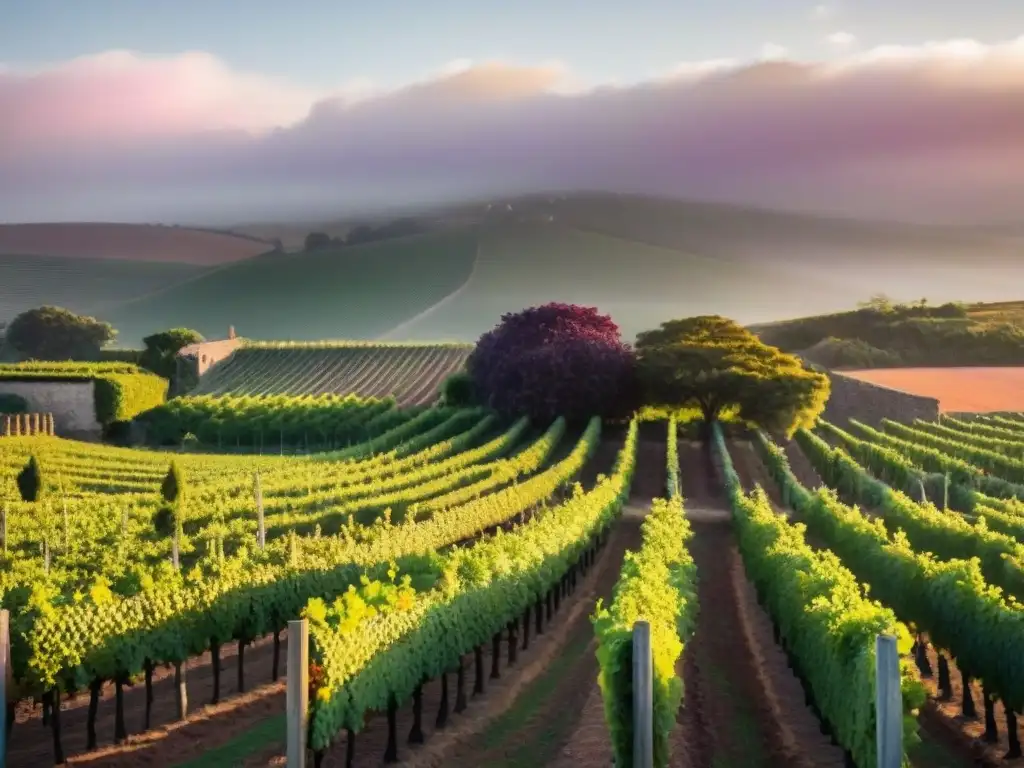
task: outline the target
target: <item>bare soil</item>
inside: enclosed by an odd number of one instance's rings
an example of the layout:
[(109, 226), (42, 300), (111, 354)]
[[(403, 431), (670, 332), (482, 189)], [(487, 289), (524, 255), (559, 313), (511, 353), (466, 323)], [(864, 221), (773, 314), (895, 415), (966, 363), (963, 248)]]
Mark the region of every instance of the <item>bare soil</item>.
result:
[[(1006, 722), (1001, 703), (996, 703), (996, 716), (1000, 731), (999, 738), (994, 744), (986, 744), (980, 739), (984, 732), (984, 719), (966, 721), (959, 717), (962, 698), (962, 679), (954, 661), (949, 661), (952, 685), (954, 692), (951, 702), (938, 701), (937, 676), (938, 658), (933, 648), (929, 647), (928, 652), (934, 676), (922, 679), (929, 693), (929, 700), (919, 719), (922, 743), (910, 752), (912, 764), (918, 768), (949, 768), (971, 765), (998, 766), (1024, 766), (1024, 759), (1009, 761), (1002, 758), (1008, 747), (1005, 728)], [(817, 472), (798, 444), (792, 441), (784, 445), (791, 468), (801, 483), (810, 488), (815, 488), (822, 484)], [(751, 460), (745, 460), (746, 487), (754, 478), (768, 475), (760, 456), (754, 453)], [(980, 684), (971, 682), (980, 719), (982, 715)], [(808, 534), (806, 538), (809, 544), (817, 549), (828, 549), (817, 537)], [(730, 447), (733, 458), (744, 455), (741, 447), (734, 443)], [(865, 516), (874, 517), (878, 514), (870, 508), (860, 507)], [(1024, 718), (1020, 718), (1017, 732), (1024, 737)], [(778, 492), (776, 484), (772, 482), (772, 487)]]
[[(267, 636), (245, 649), (245, 682), (248, 692), (239, 696), (237, 685), (237, 643), (221, 648), (220, 704), (211, 706), (214, 674), (210, 652), (189, 660), (186, 667), (190, 714), (184, 722), (177, 722), (173, 668), (155, 669), (153, 686), (154, 698), (150, 731), (143, 733), (145, 706), (145, 688), (141, 682), (124, 689), (124, 710), (129, 739), (122, 745), (114, 745), (115, 689), (111, 683), (103, 687), (96, 719), (98, 750), (86, 752), (87, 735), (86, 730), (89, 697), (87, 693), (66, 699), (61, 705), (61, 735), (67, 764), (109, 768), (116, 766), (171, 766), (201, 755), (208, 749), (243, 732), (259, 722), (284, 710), (284, 683), (286, 672), (286, 632), (282, 632), (279, 682), (271, 684), (273, 649), (272, 637)], [(22, 702), (18, 707), (8, 749), (8, 765), (12, 768), (35, 768), (54, 764), (51, 728), (42, 726), (41, 709)]]
[(214, 266), (241, 260), (269, 251), (271, 247), (268, 243), (232, 235), (174, 227), (136, 224), (90, 223), (48, 223), (44, 224), (16, 224), (0, 225), (0, 255), (32, 255), (116, 259), (150, 262), (172, 262)]
[[(685, 649), (683, 662), (684, 700), (677, 722), (675, 767), (696, 768), (737, 765), (771, 768), (793, 768), (843, 765), (843, 753), (822, 734), (820, 723), (805, 703), (802, 688), (790, 669), (784, 651), (774, 642), (771, 625), (744, 573), (731, 524), (693, 521), (694, 535), (690, 545), (698, 570), (699, 615), (695, 636)], [(692, 445), (682, 456), (684, 494), (705, 506), (725, 509), (726, 502), (706, 450)]]
[(1024, 367), (962, 367), (958, 368), (900, 368), (842, 371), (843, 375), (909, 393), (938, 399), (941, 412), (968, 412), (1017, 411), (1024, 410)]

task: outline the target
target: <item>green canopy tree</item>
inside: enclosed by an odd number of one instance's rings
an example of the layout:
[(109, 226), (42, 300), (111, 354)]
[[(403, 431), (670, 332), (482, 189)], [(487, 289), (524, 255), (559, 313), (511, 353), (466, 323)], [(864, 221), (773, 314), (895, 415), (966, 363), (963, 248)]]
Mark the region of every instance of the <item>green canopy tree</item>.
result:
[(99, 358), (101, 348), (115, 339), (117, 333), (111, 325), (91, 317), (78, 315), (62, 308), (49, 306), (24, 311), (12, 320), (6, 331), (6, 343), (24, 359), (60, 361), (67, 360), (95, 360)]
[(799, 358), (763, 343), (751, 332), (731, 320), (718, 316), (700, 316), (663, 323), (658, 329), (640, 333), (635, 346), (638, 373), (647, 401), (661, 405), (699, 407), (707, 424), (716, 420), (724, 408), (736, 407), (740, 418), (766, 429), (790, 435), (802, 426), (812, 426), (829, 398), (830, 386), (827, 376), (806, 368)]
[(170, 379), (174, 377), (176, 370), (176, 362), (175, 357), (181, 349), (191, 344), (204, 341), (204, 337), (197, 331), (186, 328), (173, 328), (168, 330), (148, 336), (143, 339), (145, 349), (140, 357), (140, 364), (149, 370), (165, 378)]

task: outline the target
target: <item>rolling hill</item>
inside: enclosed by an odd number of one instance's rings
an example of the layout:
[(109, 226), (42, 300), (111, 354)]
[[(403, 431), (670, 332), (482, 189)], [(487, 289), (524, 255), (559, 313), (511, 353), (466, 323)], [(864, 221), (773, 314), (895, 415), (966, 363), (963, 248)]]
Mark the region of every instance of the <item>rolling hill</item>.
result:
[(230, 324), (248, 338), (311, 340), (326, 338), (374, 338), (443, 299), (466, 282), (472, 270), (477, 248), (477, 231), (470, 227), (349, 247), (327, 248), (308, 253), (266, 254), (213, 271), (190, 282), (111, 309), (102, 317), (119, 329), (121, 344), (132, 344), (155, 330), (179, 326), (192, 327), (210, 338), (222, 335)]
[(159, 290), (169, 285), (184, 282), (207, 272), (206, 267), (185, 263), (137, 261), (121, 259), (101, 259), (85, 257), (62, 257), (31, 255), (0, 255), (0, 323), (8, 321), (23, 311), (46, 304), (60, 306), (82, 314), (102, 314), (112, 305)]
[(887, 302), (843, 312), (818, 315), (750, 326), (764, 341), (788, 351), (796, 352), (815, 363), (834, 369), (982, 366), (1024, 366), (1024, 302), (1011, 302), (929, 305), (918, 303), (903, 304)]
[(246, 259), (269, 250), (270, 244), (250, 236), (157, 225), (83, 223), (79, 224), (32, 224), (0, 225), (0, 323), (5, 323), (24, 310), (46, 304), (61, 306), (84, 314), (104, 314), (109, 307), (188, 281), (219, 265)]
[(269, 251), (271, 244), (251, 236), (230, 234), (219, 231), (172, 226), (111, 223), (54, 223), (50, 224), (0, 224), (0, 255), (60, 256), (72, 258), (114, 259), (149, 262), (170, 262), (209, 266), (225, 264)]
[[(230, 263), (180, 284), (106, 309), (101, 316), (118, 327), (122, 344), (137, 343), (146, 333), (183, 324), (217, 337), (231, 324), (249, 338), (312, 340), (327, 338), (470, 341), (495, 324), (503, 313), (550, 300), (596, 305), (616, 319), (627, 338), (668, 318), (703, 313), (724, 314), (748, 324), (838, 311), (881, 291), (897, 300), (1005, 301), (1018, 298), (1024, 271), (1019, 240), (972, 230), (838, 219), (704, 203), (610, 194), (558, 194), (467, 204), (424, 214), (443, 229), (429, 234), (307, 253), (265, 254)], [(298, 226), (265, 224), (257, 228), (263, 238)]]

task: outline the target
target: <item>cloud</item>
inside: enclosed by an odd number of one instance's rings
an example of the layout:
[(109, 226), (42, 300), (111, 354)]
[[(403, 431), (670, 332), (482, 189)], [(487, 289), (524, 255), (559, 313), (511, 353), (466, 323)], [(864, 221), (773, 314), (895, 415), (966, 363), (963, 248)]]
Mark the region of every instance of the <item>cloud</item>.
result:
[(788, 52), (784, 46), (774, 43), (768, 42), (763, 45), (761, 49), (761, 59), (766, 61), (779, 60), (785, 58)]
[(811, 10), (811, 18), (818, 20), (826, 20), (832, 18), (836, 15), (837, 11), (836, 7), (834, 5), (826, 4), (817, 4)]
[(848, 48), (854, 45), (857, 41), (857, 37), (848, 32), (840, 31), (831, 34), (826, 37), (826, 40), (829, 44), (838, 48)]
[(628, 84), (588, 83), (560, 61), (527, 66), (504, 62), (459, 60), (402, 87), (387, 90), (368, 80), (354, 80), (329, 90), (315, 90), (256, 74), (234, 72), (206, 53), (188, 53), (164, 59), (117, 51), (29, 72), (0, 67), (0, 220), (95, 219), (158, 220), (318, 216), (360, 206), (437, 201), (471, 195), (513, 194), (544, 189), (592, 188), (840, 210), (856, 214), (929, 218), (1024, 215), (1024, 95), (1024, 37), (998, 44), (959, 40), (861, 50), (824, 63), (795, 62), (770, 45), (756, 61), (683, 62), (654, 78)]

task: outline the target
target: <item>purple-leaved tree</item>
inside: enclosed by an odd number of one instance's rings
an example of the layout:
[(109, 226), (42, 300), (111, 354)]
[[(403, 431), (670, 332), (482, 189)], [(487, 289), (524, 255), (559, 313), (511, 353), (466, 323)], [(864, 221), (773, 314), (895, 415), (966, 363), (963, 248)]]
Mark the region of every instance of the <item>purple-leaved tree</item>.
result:
[(596, 308), (560, 303), (553, 303), (503, 315), (499, 325), (481, 337), (467, 364), (478, 398), (501, 413), (510, 416), (526, 414), (539, 423), (563, 416), (574, 423), (595, 416), (621, 416), (631, 410), (634, 392), (634, 360), (631, 348), (622, 342), (618, 327), (609, 316), (600, 314)]

